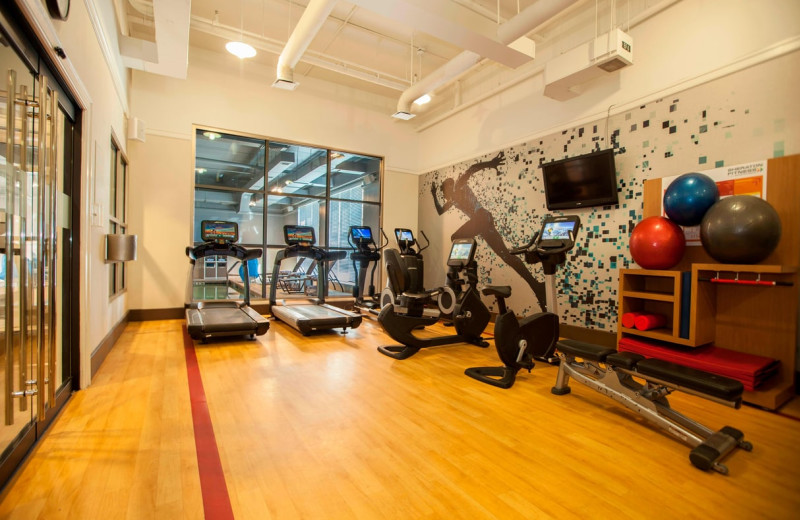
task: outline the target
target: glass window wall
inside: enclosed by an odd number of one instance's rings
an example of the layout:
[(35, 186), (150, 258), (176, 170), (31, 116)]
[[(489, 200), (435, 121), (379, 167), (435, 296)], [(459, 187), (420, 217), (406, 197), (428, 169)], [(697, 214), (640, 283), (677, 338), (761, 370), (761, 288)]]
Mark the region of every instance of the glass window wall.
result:
[[(314, 228), (317, 246), (350, 252), (347, 236), (350, 225), (369, 225), (379, 237), (381, 189), (380, 190), (382, 158), (275, 140), (263, 139), (197, 127), (195, 137), (196, 160), (193, 241), (200, 244), (200, 224), (202, 220), (223, 220), (236, 222), (239, 226), (240, 242), (243, 246), (263, 248), (264, 256), (250, 266), (251, 299), (256, 300), (267, 297), (275, 255), (285, 246), (283, 230), (284, 225), (307, 225)], [(355, 276), (349, 256), (330, 265), (329, 295), (351, 295)], [(315, 277), (316, 265), (307, 260), (301, 264), (296, 258), (284, 262), (280, 269), (282, 273), (304, 273), (308, 279)], [(243, 289), (242, 270), (235, 265), (227, 265), (227, 285)], [(302, 296), (308, 291), (297, 291)]]

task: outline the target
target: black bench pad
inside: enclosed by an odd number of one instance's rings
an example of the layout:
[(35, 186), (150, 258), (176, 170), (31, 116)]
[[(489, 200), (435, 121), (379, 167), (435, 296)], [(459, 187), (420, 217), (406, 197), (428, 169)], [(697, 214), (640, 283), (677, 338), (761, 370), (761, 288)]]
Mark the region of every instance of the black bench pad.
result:
[(623, 368), (630, 370), (634, 370), (634, 368), (639, 361), (646, 359), (644, 355), (630, 352), (617, 352), (607, 356), (605, 362), (613, 366)]
[(590, 361), (603, 362), (608, 355), (617, 352), (612, 348), (603, 347), (599, 345), (573, 340), (560, 340), (556, 346), (557, 350), (565, 354), (581, 358)]
[(636, 371), (643, 376), (650, 376), (666, 382), (670, 382), (683, 387), (727, 401), (736, 401), (741, 398), (744, 389), (741, 382), (721, 376), (659, 359), (652, 358), (639, 361), (636, 365)]

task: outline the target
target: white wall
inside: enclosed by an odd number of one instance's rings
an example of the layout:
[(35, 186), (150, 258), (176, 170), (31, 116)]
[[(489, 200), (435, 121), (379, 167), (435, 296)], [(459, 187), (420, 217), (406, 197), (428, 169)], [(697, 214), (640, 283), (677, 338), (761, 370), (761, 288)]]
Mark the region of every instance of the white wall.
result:
[(416, 177), (404, 173), (417, 171), (417, 137), (404, 126), (389, 117), (395, 101), (306, 78), (295, 92), (270, 88), (275, 72), (225, 54), (191, 48), (187, 80), (180, 80), (134, 71), (131, 89), (131, 114), (145, 121), (147, 130), (146, 143), (130, 143), (131, 175), (131, 231), (139, 236), (139, 259), (130, 266), (130, 302), (133, 309), (181, 308), (185, 300), (184, 288), (189, 265), (183, 249), (191, 242), (193, 169), (192, 124), (300, 142), (385, 157), (384, 197), (385, 225), (417, 226)]
[[(425, 172), (589, 121), (605, 117), (610, 107), (613, 114), (715, 78), (800, 46), (800, 3), (795, 0), (682, 0), (633, 27), (630, 32), (634, 40), (634, 65), (585, 86), (584, 94), (562, 103), (543, 96), (543, 75), (539, 73), (491, 98), (458, 112), (420, 133), (420, 170)], [(472, 93), (464, 90), (463, 97), (467, 101)], [(588, 27), (587, 41), (594, 29)]]

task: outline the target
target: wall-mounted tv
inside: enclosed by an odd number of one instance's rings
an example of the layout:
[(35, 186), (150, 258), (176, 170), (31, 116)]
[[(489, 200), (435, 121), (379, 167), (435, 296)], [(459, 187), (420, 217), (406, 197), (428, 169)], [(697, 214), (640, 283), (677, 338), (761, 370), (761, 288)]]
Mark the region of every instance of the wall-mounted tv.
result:
[(618, 198), (616, 173), (613, 149), (609, 149), (547, 163), (541, 165), (546, 197), (547, 210), (554, 210), (618, 204)]

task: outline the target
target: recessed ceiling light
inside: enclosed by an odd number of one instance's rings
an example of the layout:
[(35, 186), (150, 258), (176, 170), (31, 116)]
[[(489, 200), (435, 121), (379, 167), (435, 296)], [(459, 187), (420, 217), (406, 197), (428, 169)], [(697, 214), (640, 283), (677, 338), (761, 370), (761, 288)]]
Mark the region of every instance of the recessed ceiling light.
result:
[(216, 139), (221, 138), (221, 134), (215, 132), (205, 131), (207, 132), (203, 132), (203, 136), (212, 141)]
[(431, 101), (431, 97), (429, 94), (425, 94), (417, 98), (414, 102), (414, 104), (421, 105), (427, 104)]
[(204, 168), (197, 168), (195, 169), (196, 173), (201, 174), (206, 173), (207, 170)]
[(256, 50), (250, 45), (243, 42), (237, 41), (231, 41), (226, 44), (226, 50), (232, 54), (242, 59), (254, 57), (256, 54)]

